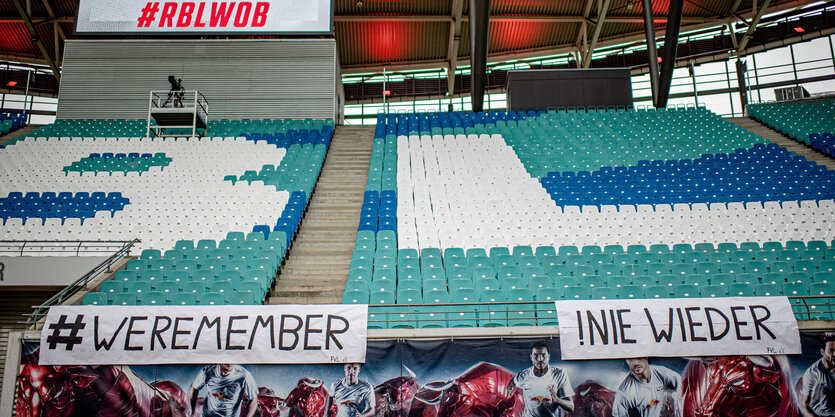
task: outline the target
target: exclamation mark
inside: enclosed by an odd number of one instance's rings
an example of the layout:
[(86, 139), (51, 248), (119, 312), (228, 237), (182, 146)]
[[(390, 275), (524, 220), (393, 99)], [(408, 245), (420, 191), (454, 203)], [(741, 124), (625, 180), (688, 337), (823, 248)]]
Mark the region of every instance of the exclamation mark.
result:
[(577, 320), (579, 332), (579, 343), (580, 345), (584, 345), (584, 338), (582, 320), (581, 312), (579, 310), (577, 311), (576, 312), (577, 316)]

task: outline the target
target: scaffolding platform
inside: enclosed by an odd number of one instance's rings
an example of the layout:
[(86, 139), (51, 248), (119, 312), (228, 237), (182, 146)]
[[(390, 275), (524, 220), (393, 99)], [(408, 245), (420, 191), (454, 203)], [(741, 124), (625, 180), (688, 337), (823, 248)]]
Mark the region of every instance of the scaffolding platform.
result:
[(207, 134), (209, 119), (209, 104), (205, 97), (198, 90), (186, 90), (181, 92), (161, 91), (150, 91), (147, 124), (147, 137), (172, 136), (183, 136), (181, 132), (172, 133), (169, 131), (184, 129), (191, 130), (190, 137), (201, 137)]

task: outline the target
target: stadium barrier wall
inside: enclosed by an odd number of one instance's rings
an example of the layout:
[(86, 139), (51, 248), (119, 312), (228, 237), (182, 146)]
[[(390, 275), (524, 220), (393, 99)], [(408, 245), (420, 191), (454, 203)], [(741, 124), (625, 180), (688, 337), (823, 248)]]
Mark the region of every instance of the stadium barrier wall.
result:
[[(88, 272), (107, 259), (107, 256), (61, 257), (40, 256), (14, 257), (1, 256), (0, 261), (1, 270), (0, 275), (0, 288), (20, 286), (51, 286), (63, 288)], [(62, 274), (55, 274), (60, 270)]]

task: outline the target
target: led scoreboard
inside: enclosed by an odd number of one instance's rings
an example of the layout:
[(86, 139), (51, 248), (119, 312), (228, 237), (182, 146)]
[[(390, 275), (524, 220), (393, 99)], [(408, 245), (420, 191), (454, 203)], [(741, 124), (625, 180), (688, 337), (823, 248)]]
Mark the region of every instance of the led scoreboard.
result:
[(80, 0), (75, 30), (77, 35), (113, 34), (148, 35), (159, 34), (324, 34), (332, 33), (333, 7), (331, 0), (216, 1), (187, 1), (183, 0), (167, 1), (132, 0)]

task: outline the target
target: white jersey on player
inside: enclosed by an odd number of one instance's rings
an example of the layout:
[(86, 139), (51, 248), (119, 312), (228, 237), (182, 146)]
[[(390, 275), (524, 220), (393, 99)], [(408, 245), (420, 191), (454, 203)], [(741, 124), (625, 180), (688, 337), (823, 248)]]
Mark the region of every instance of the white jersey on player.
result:
[(572, 397), (574, 393), (567, 375), (564, 371), (558, 368), (549, 366), (547, 371), (541, 376), (535, 376), (533, 367), (525, 369), (517, 374), (514, 378), (514, 383), (516, 387), (522, 390), (525, 403), (525, 417), (558, 417), (562, 415), (562, 409), (557, 403), (552, 400), (549, 387), (553, 386), (559, 398), (566, 399)]
[[(617, 391), (613, 406), (613, 417), (659, 417), (666, 398), (670, 395), (676, 396), (675, 392), (680, 388), (681, 377), (671, 370), (665, 367), (649, 365), (650, 373), (650, 378), (648, 382), (642, 382), (635, 377), (634, 373), (630, 372)], [(674, 402), (678, 399), (673, 397)]]
[(202, 417), (240, 417), (240, 411), (244, 398), (253, 401), (257, 401), (258, 390), (251, 373), (239, 365), (235, 365), (229, 375), (221, 376), (218, 365), (210, 365), (202, 369), (192, 384), (195, 390), (205, 387), (207, 392), (202, 409)]
[(374, 405), (375, 399), (373, 387), (367, 382), (361, 379), (352, 385), (347, 385), (343, 378), (332, 385), (330, 392), (332, 392), (333, 402), (337, 407), (337, 413), (336, 417), (354, 417), (359, 414), (365, 413)]

